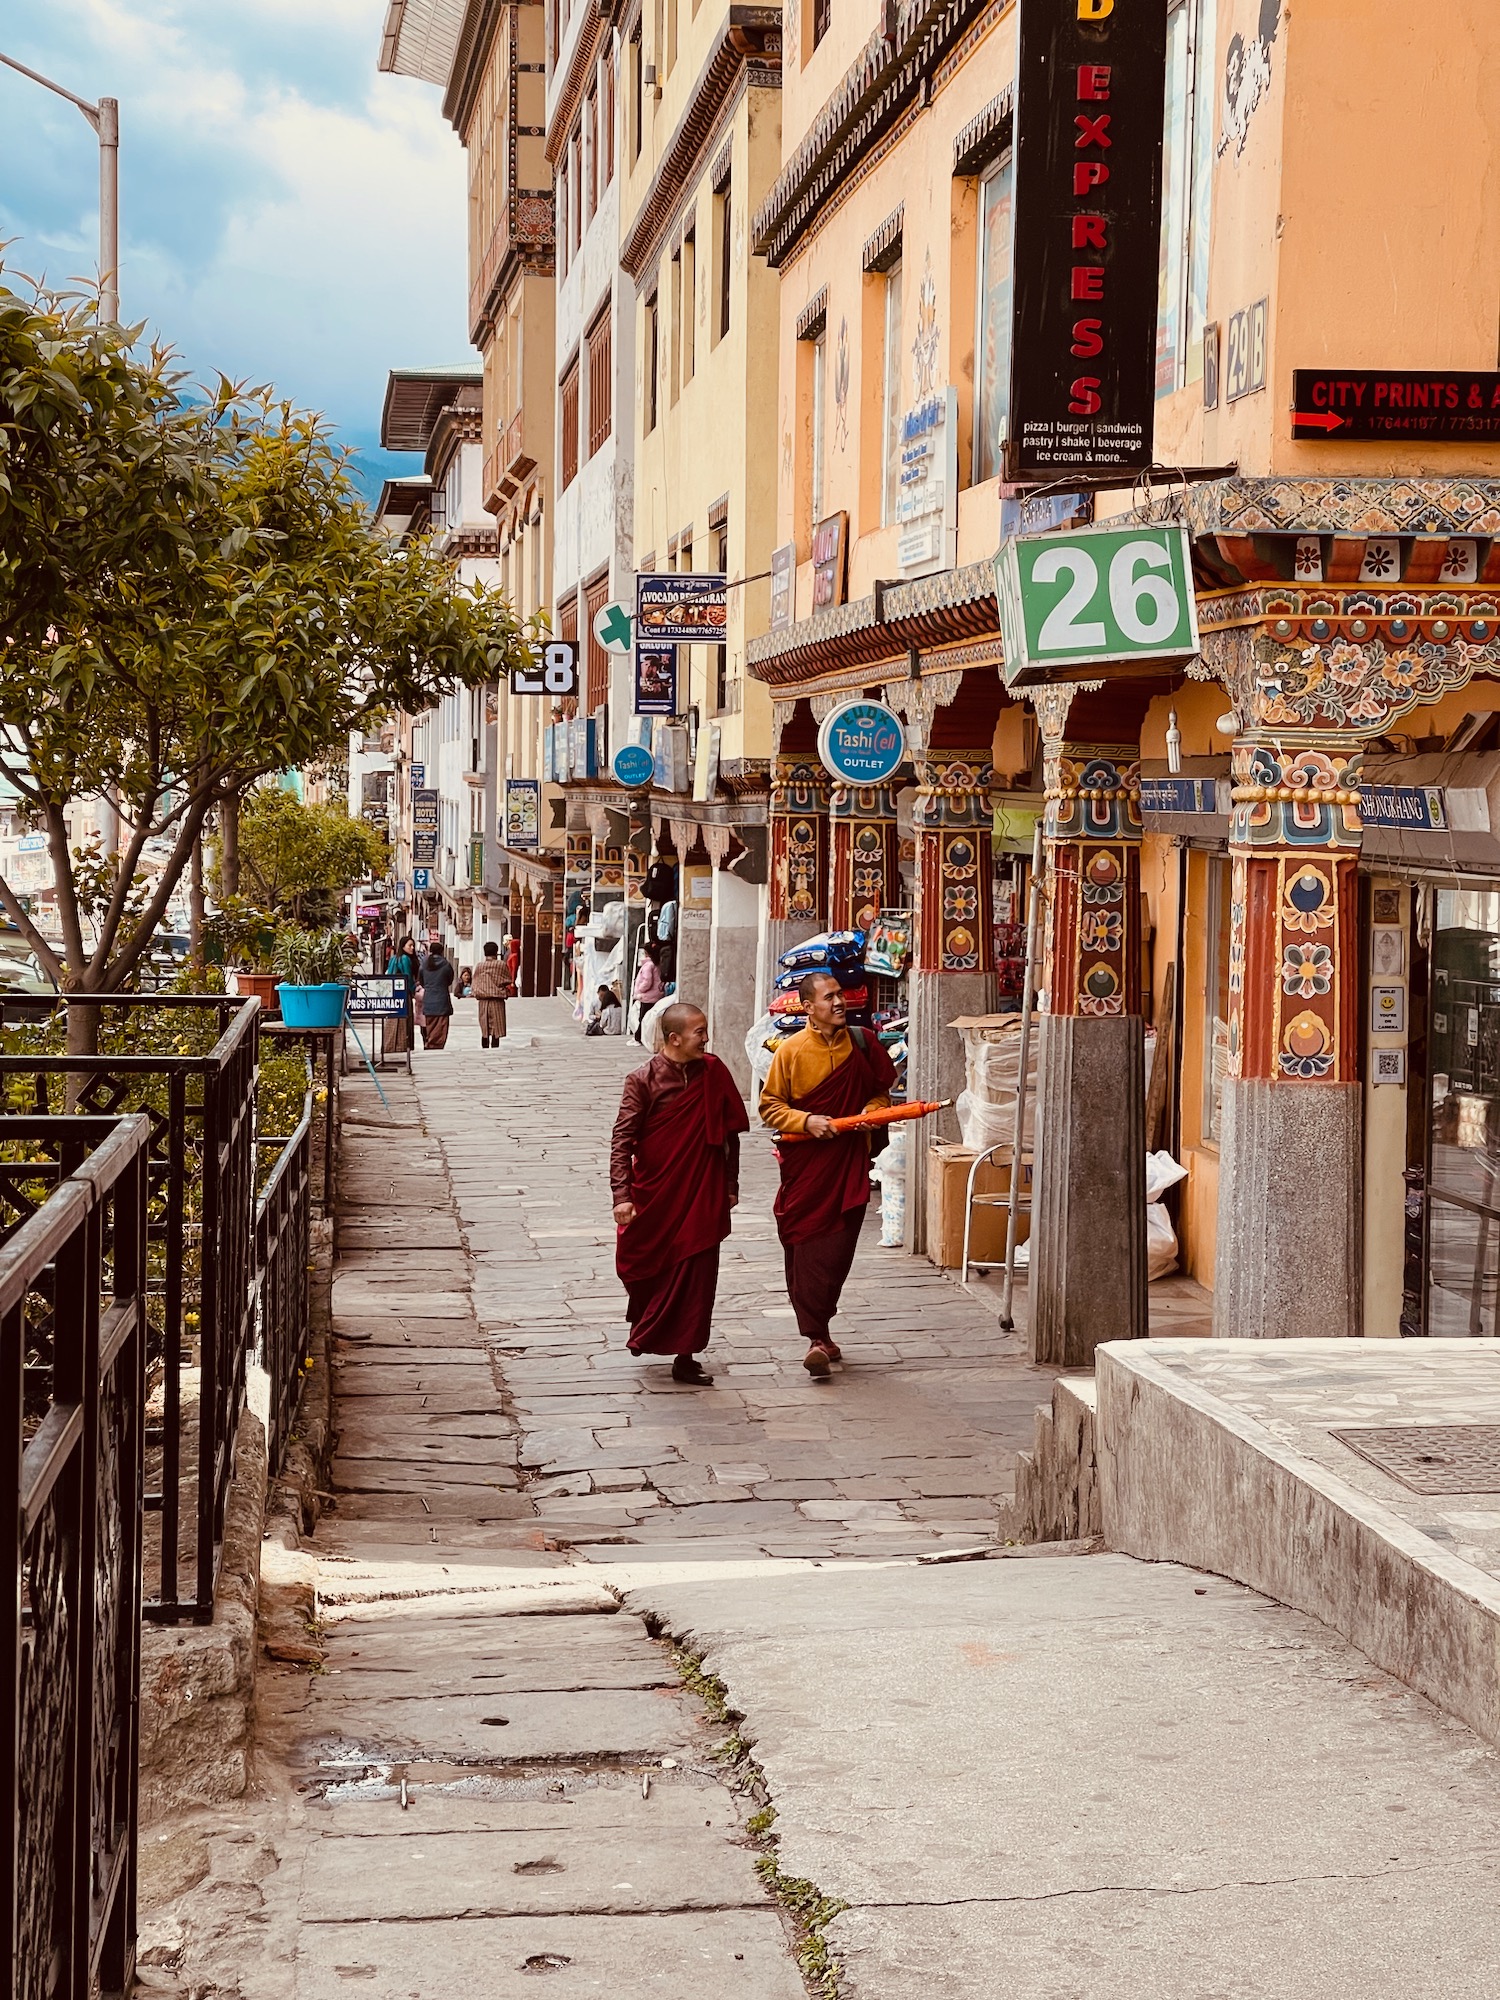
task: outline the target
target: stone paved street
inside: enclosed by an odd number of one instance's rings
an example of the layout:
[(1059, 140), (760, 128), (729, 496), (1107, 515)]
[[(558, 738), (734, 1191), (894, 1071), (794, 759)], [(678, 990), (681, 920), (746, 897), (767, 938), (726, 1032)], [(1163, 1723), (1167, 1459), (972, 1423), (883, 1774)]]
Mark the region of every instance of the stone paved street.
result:
[[(581, 1038), (559, 1003), (520, 1003), (505, 1047), (483, 1052), (466, 1006), (446, 1052), (415, 1056), (415, 1073), (347, 1083), (333, 1300), (335, 1448), (329, 1508), (307, 1550), (263, 1557), (272, 1592), (302, 1589), (313, 1616), (304, 1642), (281, 1619), (261, 1670), (255, 1786), (241, 1805), (154, 1836), (145, 1853), (145, 1991), (178, 2000), (525, 1999), (543, 1974), (560, 2000), (799, 2000), (988, 1999), (1013, 1987), (1048, 1998), (1439, 2000), (1454, 1964), (1492, 1960), (1496, 1758), (1332, 1635), (1254, 1593), (1176, 1566), (1002, 1545), (996, 1513), (1049, 1382), (949, 1278), (865, 1238), (839, 1333), (849, 1360), (829, 1384), (808, 1381), (780, 1286), (769, 1150), (752, 1137), (714, 1335), (712, 1390), (672, 1385), (666, 1364), (629, 1358), (612, 1258), (605, 1141), (633, 1046)], [(1393, 1908), (1405, 1943), (1393, 1951), (1378, 1916)]]
[(1033, 1408), (1050, 1393), (1050, 1376), (1027, 1363), (1021, 1343), (928, 1263), (879, 1247), (874, 1205), (837, 1330), (847, 1361), (824, 1386), (805, 1376), (771, 1214), (776, 1169), (758, 1128), (743, 1140), (743, 1196), (724, 1252), (710, 1365), (718, 1374), (712, 1391), (673, 1385), (666, 1361), (638, 1362), (628, 1355), (608, 1184), (608, 1137), (624, 1072), (644, 1059), (635, 1043), (583, 1038), (559, 1001), (516, 1004), (509, 1043), (484, 1053), (465, 1009), (445, 1053), (415, 1058), (417, 1101), (450, 1176), (462, 1240), (473, 1257), (473, 1313), (492, 1352), (520, 1435), (519, 1459), (546, 1538), (589, 1555), (629, 1544), (643, 1555), (800, 1556), (921, 1554), (993, 1541), (997, 1500), (1010, 1489), (1015, 1448), (1030, 1441)]

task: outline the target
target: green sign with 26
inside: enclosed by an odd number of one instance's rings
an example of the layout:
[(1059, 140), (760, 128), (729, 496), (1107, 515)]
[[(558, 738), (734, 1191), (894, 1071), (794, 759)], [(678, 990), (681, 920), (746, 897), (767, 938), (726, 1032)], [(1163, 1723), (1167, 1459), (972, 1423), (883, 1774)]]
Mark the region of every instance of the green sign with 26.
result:
[(1200, 649), (1187, 530), (1181, 527), (1122, 524), (1008, 540), (996, 555), (996, 591), (1004, 649), (1004, 679), (1010, 687), (1098, 677), (1102, 667), (1123, 674), (1149, 673), (1190, 658)]

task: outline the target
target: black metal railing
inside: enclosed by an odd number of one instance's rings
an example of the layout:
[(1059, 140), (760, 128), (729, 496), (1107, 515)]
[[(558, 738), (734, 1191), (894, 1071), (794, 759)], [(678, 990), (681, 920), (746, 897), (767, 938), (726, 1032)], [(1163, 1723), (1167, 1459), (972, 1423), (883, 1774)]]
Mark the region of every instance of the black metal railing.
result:
[(311, 1249), (313, 1093), (311, 1063), (300, 1122), (288, 1137), (257, 1136), (259, 1149), (281, 1149), (258, 1197), (255, 1221), (256, 1302), (259, 1358), (269, 1380), (268, 1454), (272, 1475), (280, 1470), (297, 1408), (306, 1357), (309, 1326), (308, 1283)]
[(7, 1600), (0, 1614), (0, 1816), (0, 1990), (24, 2000), (86, 2000), (129, 1990), (134, 1957), (140, 1648), (150, 1123), (140, 1115), (117, 1119), (71, 1118), (48, 1122), (67, 1129), (30, 1134), (38, 1148), (50, 1141), (62, 1172), (0, 1248), (0, 1540), (7, 1551)]
[[(71, 996), (69, 1004), (101, 1009), (100, 1055), (62, 1055), (43, 1051), (0, 1054), (0, 1100), (13, 1115), (0, 1120), (0, 1140), (23, 1140), (23, 1116), (108, 1115), (142, 1110), (150, 1121), (148, 1297), (151, 1416), (147, 1432), (146, 1617), (167, 1622), (211, 1620), (236, 1435), (257, 1326), (255, 1102), (259, 1035), (259, 1003), (249, 999), (158, 994), (114, 997)], [(42, 1181), (28, 1147), (0, 1147), (0, 1241), (36, 1209)], [(63, 1173), (69, 1139), (57, 1135), (41, 1149), (52, 1154), (54, 1180)], [(149, 1054), (107, 1047), (127, 1034), (134, 1048), (155, 1041)]]

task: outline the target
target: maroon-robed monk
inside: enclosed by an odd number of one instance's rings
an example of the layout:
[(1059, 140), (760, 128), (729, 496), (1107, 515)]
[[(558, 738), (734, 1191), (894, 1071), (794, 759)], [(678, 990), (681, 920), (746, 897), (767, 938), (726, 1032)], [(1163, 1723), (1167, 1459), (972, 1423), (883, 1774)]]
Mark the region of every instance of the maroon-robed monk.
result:
[(787, 1288), (801, 1335), (810, 1342), (803, 1366), (815, 1377), (825, 1377), (842, 1354), (829, 1329), (852, 1264), (870, 1195), (868, 1133), (834, 1133), (831, 1120), (886, 1105), (897, 1072), (875, 1036), (847, 1028), (843, 990), (831, 974), (810, 973), (798, 987), (807, 1008), (807, 1027), (777, 1048), (760, 1100), (760, 1118), (779, 1134), (806, 1133), (809, 1143), (781, 1144), (777, 1149), (782, 1179), (774, 1210), (783, 1247)]
[(631, 1353), (673, 1354), (673, 1379), (705, 1385), (713, 1381), (695, 1358), (709, 1343), (721, 1244), (731, 1229), (731, 1211), (738, 1201), (739, 1134), (748, 1128), (747, 1111), (727, 1067), (707, 1051), (707, 1021), (699, 1009), (682, 1002), (667, 1009), (661, 1019), (662, 1051), (627, 1077), (611, 1146), (611, 1185), (617, 1226), (617, 1273), (627, 1289)]

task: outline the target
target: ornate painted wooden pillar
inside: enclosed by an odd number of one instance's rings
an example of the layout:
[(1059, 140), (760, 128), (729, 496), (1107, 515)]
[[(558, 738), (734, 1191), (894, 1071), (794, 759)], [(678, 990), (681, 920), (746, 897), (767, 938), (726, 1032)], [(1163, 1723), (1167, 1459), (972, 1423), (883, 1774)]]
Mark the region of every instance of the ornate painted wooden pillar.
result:
[(622, 849), (618, 842), (610, 839), (607, 834), (595, 830), (592, 835), (592, 909), (597, 914), (607, 903), (620, 901), (624, 891), (624, 865)]
[(1038, 1066), (1037, 1143), (1030, 1276), (1030, 1342), (1033, 1359), (1064, 1367), (1090, 1367), (1098, 1342), (1147, 1334), (1144, 1161), (1144, 1033), (1141, 986), (1139, 747), (1074, 740), (1067, 733), (1072, 687), (1040, 688), (1034, 697), (1043, 737), (1046, 775), (1047, 957)]
[(539, 996), (550, 996), (556, 989), (556, 967), (557, 913), (554, 907), (558, 893), (555, 885), (548, 885), (538, 890), (536, 906), (536, 920), (535, 992)]
[(1358, 786), (1363, 744), (1355, 733), (1288, 731), (1267, 740), (1245, 735), (1234, 743), (1229, 964), (1229, 1060), (1221, 1111), (1220, 1188), (1214, 1302), (1215, 1334), (1275, 1338), (1301, 1334), (1358, 1335), (1362, 1329), (1362, 1116), (1358, 872), (1362, 827)]
[(539, 990), (537, 982), (537, 929), (535, 891), (532, 884), (528, 881), (522, 894), (520, 936), (521, 952), (518, 973), (519, 992), (522, 997), (534, 997)]
[(900, 900), (899, 848), (894, 787), (886, 785), (871, 787), (833, 787), (829, 799), (830, 868), (828, 910), (828, 928), (835, 930), (858, 928), (868, 930), (880, 908), (896, 905)]
[[(993, 813), (991, 752), (986, 748), (931, 748), (917, 759), (918, 786), (913, 814), (916, 872), (914, 953), (908, 975), (908, 1097), (930, 1100), (956, 1099), (965, 1085), (964, 1046), (949, 1024), (957, 1017), (988, 1012), (993, 994), (991, 895)], [(923, 1253), (927, 1243), (926, 1184), (928, 1146), (934, 1138), (956, 1135), (956, 1121), (947, 1113), (940, 1132), (932, 1129), (937, 1121), (923, 1121), (908, 1149), (908, 1248)]]
[(769, 875), (768, 968), (773, 968), (783, 951), (826, 928), (829, 838), (829, 778), (814, 757), (789, 755), (773, 758), (769, 807)]
[(1239, 726), (1232, 754), (1229, 1058), (1222, 1102), (1214, 1309), (1215, 1334), (1240, 1337), (1357, 1336), (1363, 1331), (1363, 1165), (1362, 1008), (1356, 892), (1363, 829), (1359, 789), (1362, 748), (1401, 717), (1465, 685), (1477, 669), (1496, 671), (1500, 627), (1494, 590), (1447, 588), (1437, 584), (1334, 585), (1314, 583), (1249, 586), (1199, 603), (1204, 658), (1229, 688)]

